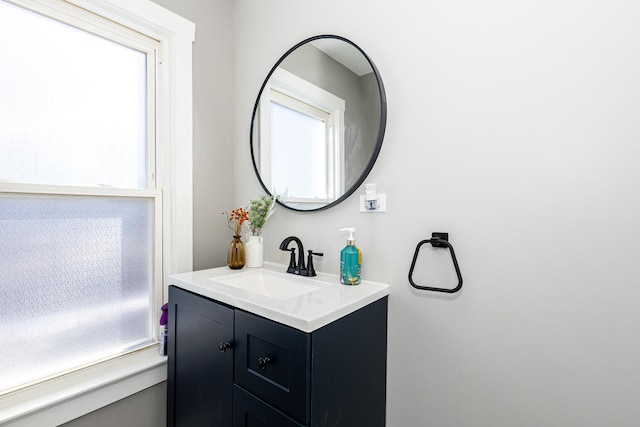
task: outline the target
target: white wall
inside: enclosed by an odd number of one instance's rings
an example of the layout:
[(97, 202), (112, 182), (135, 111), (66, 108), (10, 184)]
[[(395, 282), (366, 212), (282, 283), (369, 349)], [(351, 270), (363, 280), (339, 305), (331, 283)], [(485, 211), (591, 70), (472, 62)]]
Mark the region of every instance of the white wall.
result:
[[(625, 1), (475, 1), (293, 0), (235, 0), (234, 169), (236, 206), (262, 193), (251, 166), (249, 150), (250, 115), (260, 84), (275, 61), (292, 45), (314, 34), (335, 33), (351, 39), (369, 54), (382, 74), (388, 97), (388, 125), (381, 155), (370, 177), (388, 197), (388, 214), (358, 214), (357, 196), (326, 212), (301, 214), (280, 209), (265, 230), (268, 260), (287, 262), (276, 246), (286, 235), (299, 235), (306, 247), (326, 253), (315, 265), (320, 271), (337, 272), (338, 252), (345, 242), (336, 229), (355, 225), (358, 242), (364, 253), (363, 278), (390, 283), (388, 386), (388, 425), (394, 427), (433, 426), (628, 426), (640, 424), (640, 337), (639, 280), (640, 148), (640, 3)], [(412, 290), (406, 278), (415, 245), (434, 231), (448, 231), (466, 281), (461, 293), (450, 296)], [(447, 257), (426, 254), (421, 280), (453, 281), (446, 269)]]

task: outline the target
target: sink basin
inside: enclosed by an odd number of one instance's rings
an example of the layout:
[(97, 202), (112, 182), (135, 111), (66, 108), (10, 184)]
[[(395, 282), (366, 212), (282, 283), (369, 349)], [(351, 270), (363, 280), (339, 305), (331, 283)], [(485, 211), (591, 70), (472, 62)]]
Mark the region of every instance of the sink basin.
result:
[(208, 280), (224, 285), (243, 290), (278, 300), (285, 300), (303, 295), (332, 285), (332, 283), (306, 277), (283, 273), (263, 269), (259, 269), (212, 278)]

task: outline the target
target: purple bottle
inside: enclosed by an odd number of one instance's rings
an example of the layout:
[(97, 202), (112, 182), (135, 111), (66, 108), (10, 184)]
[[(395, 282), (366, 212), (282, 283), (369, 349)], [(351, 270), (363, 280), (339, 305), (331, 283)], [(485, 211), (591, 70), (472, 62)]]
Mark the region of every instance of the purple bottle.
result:
[(164, 304), (161, 308), (162, 312), (160, 319), (160, 325), (159, 338), (160, 344), (159, 349), (161, 355), (165, 356), (167, 355), (168, 333), (167, 329), (168, 317), (168, 304)]

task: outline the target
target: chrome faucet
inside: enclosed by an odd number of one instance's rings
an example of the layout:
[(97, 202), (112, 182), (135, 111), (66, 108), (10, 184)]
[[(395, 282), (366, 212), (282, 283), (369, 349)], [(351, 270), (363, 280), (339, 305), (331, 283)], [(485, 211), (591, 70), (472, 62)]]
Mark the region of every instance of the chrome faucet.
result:
[[(289, 265), (287, 269), (287, 273), (311, 277), (316, 275), (316, 273), (313, 264), (313, 255), (323, 256), (323, 253), (315, 252), (311, 250), (308, 251), (308, 259), (307, 266), (305, 266), (303, 245), (300, 239), (294, 236), (290, 236), (283, 240), (279, 247), (280, 250), (291, 252)], [(288, 245), (293, 241), (296, 243), (298, 248), (298, 259), (296, 262), (295, 252), (295, 248), (288, 248)]]

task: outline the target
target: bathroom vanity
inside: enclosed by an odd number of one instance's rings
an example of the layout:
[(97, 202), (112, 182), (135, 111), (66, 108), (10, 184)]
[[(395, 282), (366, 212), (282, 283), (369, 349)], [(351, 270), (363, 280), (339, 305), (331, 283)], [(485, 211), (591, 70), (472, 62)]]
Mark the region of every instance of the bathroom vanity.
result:
[(310, 278), (285, 274), (286, 266), (267, 263), (264, 268), (233, 271), (226, 267), (170, 276), (169, 312), (168, 426), (298, 427), (385, 426), (387, 315), (388, 285), (364, 281), (358, 286), (340, 286), (337, 276), (323, 274)]

